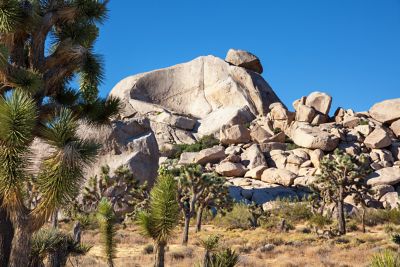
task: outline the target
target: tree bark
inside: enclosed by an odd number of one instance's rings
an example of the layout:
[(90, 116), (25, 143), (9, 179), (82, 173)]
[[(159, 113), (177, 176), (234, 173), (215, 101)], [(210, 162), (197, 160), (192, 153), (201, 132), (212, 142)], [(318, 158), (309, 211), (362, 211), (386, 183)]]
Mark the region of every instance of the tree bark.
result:
[[(0, 207), (0, 267), (7, 267), (9, 262), (9, 259), (11, 251), (13, 235), (13, 227), (11, 222), (6, 212), (3, 208)], [(0, 206), (1, 204), (2, 203), (0, 199)]]
[(204, 255), (203, 262), (203, 267), (209, 267), (210, 263), (210, 252), (207, 250), (206, 250)]
[(363, 206), (361, 218), (362, 222), (362, 230), (364, 234), (366, 232), (365, 223), (365, 214), (366, 212), (364, 207)]
[(157, 246), (155, 256), (155, 262), (154, 266), (157, 267), (164, 267), (165, 259), (165, 248), (166, 244), (164, 243), (158, 243)]
[(339, 186), (339, 191), (337, 207), (338, 225), (339, 231), (339, 235), (345, 235), (346, 233), (346, 225), (344, 211), (344, 199), (343, 186)]
[(196, 217), (196, 232), (200, 232), (201, 230), (202, 222), (203, 210), (204, 212), (204, 207), (200, 206), (198, 209)]
[(9, 267), (20, 267), (29, 265), (29, 256), (31, 249), (31, 242), (32, 234), (29, 230), (30, 227), (26, 224), (20, 222), (14, 225), (14, 237), (12, 241), (12, 248), (10, 258)]
[(188, 241), (190, 221), (190, 216), (187, 216), (185, 213), (184, 228), (182, 241), (182, 245), (187, 245)]

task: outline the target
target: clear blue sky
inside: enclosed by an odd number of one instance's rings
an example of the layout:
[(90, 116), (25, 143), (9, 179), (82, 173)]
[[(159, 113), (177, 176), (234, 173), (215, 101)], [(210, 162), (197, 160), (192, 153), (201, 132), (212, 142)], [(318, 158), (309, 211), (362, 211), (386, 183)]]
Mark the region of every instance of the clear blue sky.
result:
[(210, 54), (224, 58), (229, 48), (236, 48), (250, 51), (260, 58), (264, 68), (263, 76), (269, 83), (285, 104), (291, 106), (292, 101), (313, 91), (324, 91), (333, 96), (333, 108), (341, 106), (359, 111), (368, 109), (374, 103), (384, 99), (400, 97), (400, 0), (260, 0), (256, 1), (220, 0), (111, 0), (109, 18), (101, 28), (101, 34), (96, 50), (104, 55), (106, 66), (106, 78), (101, 87), (101, 95), (106, 95), (118, 81), (127, 76), (188, 61), (198, 56)]

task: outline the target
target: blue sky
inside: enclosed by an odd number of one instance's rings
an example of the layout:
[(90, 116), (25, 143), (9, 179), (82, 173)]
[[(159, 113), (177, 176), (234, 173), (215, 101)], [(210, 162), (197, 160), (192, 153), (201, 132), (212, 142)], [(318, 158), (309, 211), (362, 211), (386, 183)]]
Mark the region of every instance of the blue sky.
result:
[(374, 103), (384, 99), (400, 97), (400, 0), (249, 0), (245, 1), (231, 0), (137, 0), (133, 1), (111, 0), (109, 7), (110, 11), (108, 20), (101, 28), (101, 33), (96, 50), (104, 55), (106, 66), (106, 78), (101, 87), (101, 95), (106, 95), (118, 81), (127, 76), (188, 61), (198, 56), (211, 54), (223, 58), (230, 47), (251, 51), (260, 58), (264, 68), (263, 76), (282, 100), (288, 107), (296, 99), (313, 91), (325, 91), (333, 97), (333, 109), (339, 106), (359, 111), (366, 110)]

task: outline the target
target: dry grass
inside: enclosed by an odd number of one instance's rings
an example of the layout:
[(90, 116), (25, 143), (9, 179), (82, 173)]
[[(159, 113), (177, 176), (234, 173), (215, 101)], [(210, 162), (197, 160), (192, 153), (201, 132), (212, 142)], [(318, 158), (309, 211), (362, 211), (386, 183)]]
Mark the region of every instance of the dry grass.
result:
[[(246, 267), (283, 266), (287, 267), (302, 266), (367, 266), (371, 257), (378, 249), (392, 247), (389, 239), (382, 226), (368, 229), (367, 233), (356, 231), (350, 233), (344, 237), (327, 240), (320, 238), (312, 233), (303, 233), (300, 226), (288, 233), (275, 232), (260, 228), (253, 230), (227, 230), (208, 225), (206, 225), (201, 233), (196, 233), (191, 229), (189, 246), (180, 246), (180, 234), (173, 239), (169, 245), (166, 257), (166, 266), (175, 266), (179, 267), (194, 266), (202, 261), (203, 250), (199, 245), (199, 240), (211, 234), (219, 234), (222, 240), (222, 244), (233, 248), (240, 253), (240, 267)], [(144, 254), (144, 248), (152, 241), (142, 237), (134, 226), (129, 226), (125, 229), (119, 229), (117, 234), (118, 244), (118, 250), (115, 266), (133, 267), (140, 266), (152, 266), (154, 254)], [(85, 231), (82, 240), (94, 246), (85, 257), (79, 258), (79, 266), (105, 266), (99, 241), (99, 235), (95, 230)], [(270, 251), (260, 252), (260, 248), (266, 244), (272, 244), (276, 247)]]

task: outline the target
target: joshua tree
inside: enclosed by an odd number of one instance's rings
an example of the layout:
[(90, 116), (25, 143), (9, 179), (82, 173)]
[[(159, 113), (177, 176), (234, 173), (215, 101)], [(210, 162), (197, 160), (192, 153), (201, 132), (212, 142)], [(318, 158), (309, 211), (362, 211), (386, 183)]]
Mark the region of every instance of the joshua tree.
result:
[(338, 231), (339, 235), (342, 235), (346, 233), (345, 217), (344, 210), (344, 198), (349, 195), (353, 194), (357, 198), (363, 198), (362, 194), (367, 188), (364, 177), (370, 172), (369, 164), (365, 156), (363, 155), (355, 157), (345, 153), (339, 150), (335, 150), (334, 154), (325, 156), (321, 162), (320, 166), (321, 170), (321, 173), (318, 177), (317, 183), (320, 196), (325, 203), (334, 203), (337, 209)]
[(196, 213), (196, 232), (201, 231), (202, 219), (204, 209), (211, 208), (215, 208), (218, 212), (222, 214), (226, 211), (230, 211), (233, 205), (233, 201), (229, 194), (228, 185), (227, 187), (225, 178), (217, 176), (212, 175), (208, 175), (209, 181), (207, 182), (208, 186), (205, 189), (203, 193), (199, 198)]
[(194, 215), (196, 211), (196, 206), (200, 198), (204, 197), (205, 192), (207, 187), (211, 185), (213, 175), (203, 173), (202, 166), (194, 164), (190, 164), (182, 167), (180, 171), (180, 176), (178, 176), (178, 202), (184, 216), (184, 229), (183, 233), (182, 244), (186, 245), (188, 243), (189, 229), (190, 220)]
[(104, 253), (107, 259), (107, 263), (109, 267), (114, 267), (113, 260), (115, 257), (115, 251), (116, 247), (115, 238), (115, 229), (114, 225), (115, 221), (115, 216), (113, 208), (111, 203), (106, 199), (104, 198), (98, 203), (97, 216), (99, 222), (100, 232), (104, 249)]
[[(11, 250), (11, 246), (13, 233), (13, 228), (10, 220), (5, 210), (0, 208), (0, 267), (7, 267), (8, 265), (9, 255)], [(1, 205), (1, 200), (0, 198), (0, 207)]]
[(225, 248), (214, 255), (211, 267), (233, 267), (237, 265), (239, 261), (239, 256), (235, 251), (230, 248)]
[[(102, 77), (102, 66), (100, 57), (94, 53), (94, 43), (98, 35), (98, 29), (96, 25), (105, 19), (107, 1), (95, 0), (48, 0), (44, 1), (12, 0), (1, 0), (0, 6), (0, 138), (0, 197), (3, 201), (1, 208), (8, 212), (14, 231), (9, 265), (13, 267), (28, 266), (28, 257), (32, 234), (46, 222), (58, 207), (68, 204), (76, 197), (83, 179), (83, 168), (92, 162), (98, 146), (90, 141), (80, 139), (77, 134), (78, 120), (93, 125), (103, 124), (119, 110), (119, 100), (110, 97), (107, 101), (97, 97), (97, 89)], [(39, 139), (52, 147), (50, 156), (41, 163), (37, 174), (33, 178), (27, 171), (30, 156), (29, 149), (34, 139)], [(31, 179), (39, 195), (39, 201), (33, 205), (29, 201), (30, 197), (28, 185)], [(80, 89), (76, 90), (70, 88), (69, 83), (75, 75), (80, 75)], [(45, 48), (50, 43), (50, 50)]]
[[(29, 267), (39, 267), (44, 266), (43, 262), (46, 257), (49, 257), (48, 266), (51, 267), (62, 267), (66, 265), (67, 260), (70, 255), (83, 255), (87, 253), (90, 249), (90, 247), (86, 245), (79, 242), (76, 242), (72, 236), (64, 233), (57, 229), (53, 228), (51, 229), (42, 229), (36, 233), (34, 235), (32, 239), (32, 247), (29, 258)], [(56, 256), (57, 261), (51, 260)]]
[(260, 219), (264, 219), (269, 215), (268, 212), (264, 211), (261, 205), (258, 204), (254, 202), (252, 202), (249, 206), (248, 204), (248, 209), (250, 213), (250, 217), (248, 219), (251, 227), (255, 228), (259, 226), (260, 225), (259, 223)]
[(207, 238), (203, 240), (200, 240), (200, 244), (205, 250), (205, 252), (203, 260), (203, 267), (211, 267), (213, 262), (213, 253), (218, 249), (219, 243), (219, 236), (217, 235), (212, 235)]
[(144, 209), (148, 200), (147, 183), (142, 184), (136, 179), (134, 177), (131, 171), (125, 166), (121, 166), (116, 169), (113, 176), (110, 175), (110, 169), (107, 165), (101, 167), (100, 179), (96, 176), (90, 178), (87, 186), (83, 190), (81, 204), (78, 208), (80, 211), (87, 213), (93, 212), (99, 204), (100, 201), (104, 198), (109, 200), (118, 219), (123, 219), (123, 216), (129, 213), (135, 213), (139, 210)]
[(159, 175), (157, 179), (156, 183), (150, 193), (150, 199), (148, 211), (143, 211), (138, 214), (138, 224), (141, 228), (144, 235), (150, 237), (154, 240), (156, 246), (155, 261), (155, 267), (164, 267), (165, 248), (168, 242), (173, 235), (174, 230), (178, 224), (179, 206), (176, 199), (177, 185), (173, 175), (164, 169), (160, 169)]

